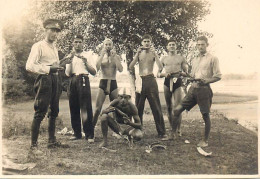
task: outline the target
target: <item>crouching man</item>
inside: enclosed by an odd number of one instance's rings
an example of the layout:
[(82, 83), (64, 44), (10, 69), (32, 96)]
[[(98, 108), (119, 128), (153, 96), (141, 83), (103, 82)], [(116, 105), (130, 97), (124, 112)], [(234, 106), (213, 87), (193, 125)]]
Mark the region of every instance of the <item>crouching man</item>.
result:
[[(116, 133), (120, 135), (127, 135), (130, 142), (134, 139), (135, 140), (140, 140), (143, 136), (142, 127), (136, 106), (131, 102), (131, 97), (129, 89), (123, 88), (120, 92), (117, 99), (115, 99), (110, 103), (109, 107), (102, 111), (100, 118), (101, 120), (101, 126), (103, 137), (103, 141), (100, 145), (99, 147), (104, 147), (108, 145), (107, 136), (108, 130), (108, 126)], [(134, 121), (133, 123), (132, 119), (133, 117)]]

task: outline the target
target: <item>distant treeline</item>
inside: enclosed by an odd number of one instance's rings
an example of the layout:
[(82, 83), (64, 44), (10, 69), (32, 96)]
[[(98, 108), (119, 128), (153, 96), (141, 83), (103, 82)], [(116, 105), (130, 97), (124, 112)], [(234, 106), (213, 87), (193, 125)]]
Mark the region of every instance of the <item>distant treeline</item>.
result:
[(255, 79), (253, 80), (257, 79), (257, 73), (255, 72), (253, 73), (248, 75), (238, 74), (226, 74), (222, 76), (222, 79), (227, 80), (246, 80)]

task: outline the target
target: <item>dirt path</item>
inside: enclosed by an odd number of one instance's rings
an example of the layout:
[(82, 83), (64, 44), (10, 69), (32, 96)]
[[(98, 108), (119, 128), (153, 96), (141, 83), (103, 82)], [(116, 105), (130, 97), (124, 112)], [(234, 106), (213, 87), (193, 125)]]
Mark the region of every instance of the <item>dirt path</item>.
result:
[[(213, 111), (212, 115), (212, 127), (209, 147), (205, 148), (205, 151), (213, 153), (211, 157), (205, 157), (199, 154), (196, 149), (196, 145), (202, 136), (204, 126), (199, 112), (196, 108), (188, 113), (184, 113), (182, 125), (183, 136), (176, 141), (167, 141), (163, 142), (158, 140), (153, 119), (150, 110), (145, 110), (144, 123), (144, 139), (136, 143), (133, 149), (129, 149), (127, 142), (121, 139), (119, 140), (111, 136), (111, 130), (109, 130), (109, 149), (117, 150), (117, 152), (110, 152), (106, 150), (99, 149), (98, 146), (102, 140), (99, 120), (96, 130), (96, 142), (93, 144), (88, 144), (84, 139), (72, 142), (68, 140), (69, 136), (56, 135), (60, 140), (70, 145), (69, 149), (47, 149), (46, 145), (47, 137), (47, 120), (43, 121), (39, 138), (39, 149), (44, 152), (43, 157), (34, 161), (37, 165), (33, 169), (24, 171), (16, 174), (23, 175), (166, 175), (189, 174), (248, 174), (250, 175), (258, 173), (257, 135), (233, 121), (229, 120), (217, 112)], [(5, 108), (7, 113), (3, 119), (3, 129), (12, 134), (11, 137), (3, 139), (3, 145), (6, 150), (5, 156), (13, 162), (21, 164), (28, 162), (27, 157), (30, 141), (30, 131), (31, 119), (33, 114), (32, 101), (9, 106)], [(61, 99), (61, 114), (62, 122), (57, 122), (57, 128), (61, 129), (66, 126), (70, 129), (70, 125), (68, 104), (66, 99)], [(159, 142), (167, 146), (167, 150), (157, 150), (147, 153), (145, 151), (148, 145), (155, 142)], [(171, 131), (169, 125), (166, 115), (165, 117), (167, 131)], [(189, 140), (190, 144), (183, 143), (185, 140)]]

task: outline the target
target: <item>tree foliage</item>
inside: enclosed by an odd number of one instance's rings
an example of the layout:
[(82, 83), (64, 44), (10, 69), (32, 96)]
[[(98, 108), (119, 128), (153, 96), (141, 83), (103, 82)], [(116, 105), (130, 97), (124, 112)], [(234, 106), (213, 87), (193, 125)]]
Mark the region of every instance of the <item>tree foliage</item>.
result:
[(133, 43), (135, 47), (140, 44), (140, 37), (147, 33), (152, 36), (155, 47), (162, 49), (166, 44), (167, 40), (170, 37), (174, 38), (178, 44), (178, 49), (180, 53), (185, 53), (190, 41), (194, 39), (199, 33), (197, 25), (198, 21), (202, 20), (205, 15), (209, 13), (209, 4), (204, 1), (70, 1), (66, 2), (62, 1), (44, 1), (37, 9), (39, 19), (43, 20), (50, 17), (62, 19), (65, 24), (65, 28), (60, 37), (60, 48), (65, 51), (70, 48), (72, 38), (74, 33), (79, 33), (83, 34), (86, 40), (85, 48), (90, 49), (94, 49), (103, 41), (105, 37), (112, 38), (117, 47), (120, 52), (125, 52), (125, 46), (129, 43)]
[[(56, 18), (63, 21), (65, 28), (60, 34), (57, 43), (59, 50), (64, 54), (69, 53), (72, 47), (72, 43), (73, 35), (80, 33), (85, 37), (85, 49), (97, 51), (96, 47), (106, 38), (112, 38), (118, 53), (126, 53), (128, 65), (134, 54), (133, 50), (140, 44), (141, 37), (148, 32), (153, 38), (153, 44), (160, 54), (165, 48), (167, 40), (171, 37), (175, 39), (177, 43), (179, 53), (186, 56), (191, 49), (190, 42), (196, 38), (201, 33), (198, 29), (197, 22), (203, 19), (209, 12), (209, 3), (205, 1), (39, 1), (35, 0), (30, 2), (30, 6), (26, 14), (21, 15), (21, 19), (19, 25), (11, 22), (4, 25), (3, 32), (3, 37), (9, 50), (7, 54), (2, 54), (8, 58), (12, 57), (13, 66), (17, 71), (17, 75), (13, 74), (16, 78), (24, 79), (28, 84), (32, 85), (34, 76), (25, 70), (25, 66), (32, 44), (42, 39), (44, 34), (44, 30), (41, 23), (48, 18)], [(10, 68), (5, 70), (6, 74), (10, 72)]]

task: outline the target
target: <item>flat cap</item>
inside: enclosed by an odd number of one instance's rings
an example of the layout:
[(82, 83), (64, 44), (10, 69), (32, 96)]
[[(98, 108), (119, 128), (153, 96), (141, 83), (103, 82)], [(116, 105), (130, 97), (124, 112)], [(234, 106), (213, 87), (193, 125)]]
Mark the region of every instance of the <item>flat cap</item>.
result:
[(58, 29), (60, 31), (62, 30), (64, 26), (62, 22), (63, 21), (61, 21), (57, 19), (48, 19), (43, 22), (43, 27), (46, 29)]

